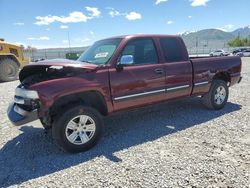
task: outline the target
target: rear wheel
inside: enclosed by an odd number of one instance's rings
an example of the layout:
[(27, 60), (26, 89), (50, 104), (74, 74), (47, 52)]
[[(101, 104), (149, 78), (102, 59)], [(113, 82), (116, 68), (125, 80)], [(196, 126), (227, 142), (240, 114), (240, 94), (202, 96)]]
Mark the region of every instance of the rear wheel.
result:
[(212, 83), (210, 90), (207, 94), (202, 97), (202, 101), (205, 106), (210, 109), (213, 109), (218, 110), (223, 108), (227, 102), (229, 93), (228, 87), (225, 81), (221, 80), (214, 80)]
[(17, 75), (18, 73), (19, 67), (16, 62), (12, 59), (8, 58), (5, 58), (0, 60), (0, 81), (12, 81), (17, 79)]
[(66, 151), (75, 153), (76, 152), (80, 152), (85, 151), (91, 148), (96, 145), (101, 136), (103, 126), (103, 122), (101, 116), (98, 111), (90, 107), (84, 106), (75, 106), (77, 107), (70, 108), (63, 113), (55, 122), (52, 126), (52, 134), (54, 138), (61, 147)]

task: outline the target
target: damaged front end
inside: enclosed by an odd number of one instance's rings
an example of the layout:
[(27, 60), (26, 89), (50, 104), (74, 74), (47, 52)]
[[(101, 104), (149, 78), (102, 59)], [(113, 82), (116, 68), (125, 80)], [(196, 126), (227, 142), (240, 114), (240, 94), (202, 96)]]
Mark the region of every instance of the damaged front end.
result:
[(67, 64), (65, 65), (52, 63), (50, 62), (44, 63), (38, 63), (29, 65), (23, 68), (20, 72), (19, 77), (21, 84), (16, 88), (15, 92), (14, 101), (9, 105), (7, 114), (10, 120), (13, 124), (17, 126), (26, 124), (32, 121), (39, 119), (43, 119), (45, 117), (39, 117), (39, 112), (42, 108), (41, 97), (42, 93), (39, 93), (39, 88), (34, 90), (32, 86), (38, 83), (44, 82), (46, 86), (46, 81), (64, 78), (75, 77), (82, 74), (88, 71), (92, 71), (95, 67), (88, 65), (90, 67), (84, 67), (84, 65), (79, 66), (79, 64)]
[(39, 106), (39, 97), (37, 91), (29, 90), (19, 86), (20, 87), (17, 87), (15, 91), (14, 102), (9, 105), (8, 110), (8, 116), (12, 123), (17, 126), (25, 124), (35, 120), (38, 119), (38, 111), (37, 113)]

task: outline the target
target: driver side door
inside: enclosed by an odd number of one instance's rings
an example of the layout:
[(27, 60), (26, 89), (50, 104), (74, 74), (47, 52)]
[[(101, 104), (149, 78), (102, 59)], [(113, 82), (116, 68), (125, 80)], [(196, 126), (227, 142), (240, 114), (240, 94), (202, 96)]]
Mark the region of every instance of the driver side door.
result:
[(157, 49), (156, 49), (154, 40), (151, 38), (139, 38), (137, 39), (131, 39), (127, 44), (123, 50), (121, 56), (128, 55), (133, 57), (133, 62), (129, 65), (125, 65), (120, 69), (114, 68), (110, 69), (110, 79), (111, 93), (114, 106), (114, 110), (121, 110), (123, 109), (137, 107), (163, 100), (165, 93), (165, 73), (163, 65), (159, 63)]

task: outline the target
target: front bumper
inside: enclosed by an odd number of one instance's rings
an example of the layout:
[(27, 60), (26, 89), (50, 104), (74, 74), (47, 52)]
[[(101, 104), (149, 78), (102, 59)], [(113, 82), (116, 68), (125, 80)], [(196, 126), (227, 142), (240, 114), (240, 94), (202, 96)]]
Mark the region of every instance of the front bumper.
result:
[(27, 111), (21, 108), (15, 103), (11, 103), (8, 108), (8, 110), (7, 112), (9, 120), (16, 126), (18, 126), (23, 125), (38, 119), (38, 114), (37, 109), (32, 111)]

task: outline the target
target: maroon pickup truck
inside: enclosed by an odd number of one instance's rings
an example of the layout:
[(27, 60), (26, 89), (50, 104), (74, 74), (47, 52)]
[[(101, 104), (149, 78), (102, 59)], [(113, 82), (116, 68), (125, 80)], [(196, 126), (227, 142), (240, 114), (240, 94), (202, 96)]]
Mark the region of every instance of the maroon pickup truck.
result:
[(16, 88), (14, 102), (8, 107), (8, 117), (14, 125), (22, 125), (40, 118), (42, 124), (46, 129), (51, 128), (53, 137), (62, 148), (70, 152), (79, 152), (87, 150), (96, 144), (101, 135), (103, 124), (102, 116), (105, 116), (115, 112), (136, 108), (164, 101), (194, 96), (201, 96), (202, 100), (206, 107), (217, 110), (223, 108), (227, 102), (229, 92), (228, 87), (240, 82), (241, 78), (241, 59), (238, 57), (220, 57), (198, 58), (190, 59), (183, 41), (180, 37), (176, 36), (162, 35), (129, 35), (104, 39), (95, 43), (83, 53), (77, 61), (64, 60), (60, 59), (48, 60), (29, 64), (22, 69), (19, 75), (21, 84)]

